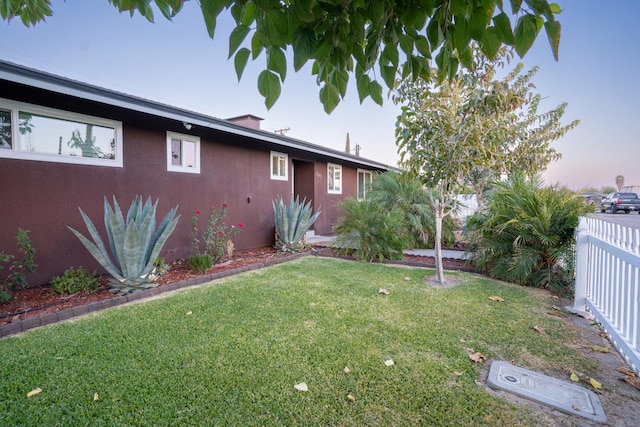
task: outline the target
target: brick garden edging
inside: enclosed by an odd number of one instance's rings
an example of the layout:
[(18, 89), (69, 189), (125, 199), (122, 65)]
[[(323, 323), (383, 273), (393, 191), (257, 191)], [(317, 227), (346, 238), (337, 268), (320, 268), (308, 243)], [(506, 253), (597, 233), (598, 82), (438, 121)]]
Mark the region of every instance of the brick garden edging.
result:
[(127, 295), (115, 297), (93, 302), (80, 306), (61, 310), (56, 312), (33, 316), (6, 324), (0, 325), (0, 338), (26, 331), (35, 328), (59, 322), (90, 313), (159, 295), (165, 293), (201, 284), (240, 273), (282, 263), (310, 255), (310, 251), (271, 259), (258, 263), (215, 273), (200, 276), (164, 285)]

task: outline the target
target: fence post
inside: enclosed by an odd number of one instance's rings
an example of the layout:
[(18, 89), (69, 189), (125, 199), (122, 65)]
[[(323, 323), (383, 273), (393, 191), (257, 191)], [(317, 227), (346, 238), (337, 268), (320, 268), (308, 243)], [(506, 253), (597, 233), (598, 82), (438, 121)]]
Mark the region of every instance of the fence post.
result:
[(588, 281), (588, 257), (589, 247), (588, 236), (589, 238), (588, 230), (587, 219), (581, 216), (576, 235), (576, 263), (575, 270), (576, 274), (575, 285), (574, 306), (573, 309), (579, 312), (586, 312), (586, 297)]

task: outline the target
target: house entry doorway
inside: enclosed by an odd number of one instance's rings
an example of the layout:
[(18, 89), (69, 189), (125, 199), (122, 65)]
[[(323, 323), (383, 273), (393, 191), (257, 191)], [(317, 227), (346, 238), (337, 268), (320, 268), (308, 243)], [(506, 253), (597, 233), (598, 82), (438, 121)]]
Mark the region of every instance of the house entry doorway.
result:
[[(314, 163), (297, 160), (292, 160), (293, 178), (292, 189), (294, 198), (298, 197), (301, 203), (306, 198), (307, 201), (312, 201), (315, 199), (314, 171)], [(314, 229), (313, 225), (310, 229)]]

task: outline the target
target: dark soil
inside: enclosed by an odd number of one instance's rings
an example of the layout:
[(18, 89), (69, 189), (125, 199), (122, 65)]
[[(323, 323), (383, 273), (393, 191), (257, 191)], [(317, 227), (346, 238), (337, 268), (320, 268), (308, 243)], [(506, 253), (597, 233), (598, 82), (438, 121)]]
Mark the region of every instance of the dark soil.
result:
[[(0, 325), (28, 318), (32, 316), (55, 312), (65, 309), (83, 305), (97, 301), (113, 298), (115, 295), (109, 292), (108, 277), (101, 278), (103, 285), (95, 292), (83, 292), (72, 295), (59, 295), (53, 293), (50, 286), (41, 286), (15, 291), (10, 302), (0, 304)], [(206, 274), (216, 273), (262, 263), (273, 259), (289, 256), (278, 252), (273, 247), (265, 247), (236, 253), (233, 258), (213, 266)], [(157, 279), (156, 283), (160, 286), (200, 276), (187, 268), (186, 262), (181, 261), (173, 264), (168, 272)], [(404, 260), (397, 262), (401, 264), (416, 266), (435, 267), (435, 261), (433, 257), (426, 257), (411, 255), (407, 255)], [(443, 259), (444, 268), (459, 270), (463, 270), (468, 268), (461, 260)], [(327, 256), (338, 256), (330, 249), (319, 247), (309, 251)]]

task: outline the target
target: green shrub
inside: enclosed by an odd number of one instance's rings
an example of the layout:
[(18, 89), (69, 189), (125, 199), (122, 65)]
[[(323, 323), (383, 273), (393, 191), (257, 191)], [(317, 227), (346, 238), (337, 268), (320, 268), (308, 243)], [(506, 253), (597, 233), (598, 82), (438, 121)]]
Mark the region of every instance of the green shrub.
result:
[(403, 258), (403, 250), (407, 241), (407, 230), (403, 211), (396, 207), (389, 210), (383, 209), (381, 205), (369, 200), (357, 201), (351, 197), (339, 202), (340, 216), (334, 230), (336, 234), (334, 245), (342, 253), (353, 253), (356, 259), (366, 261)]
[[(423, 187), (419, 180), (412, 178), (408, 173), (397, 173), (391, 171), (376, 175), (372, 183), (369, 199), (380, 205), (383, 210), (390, 210), (398, 207), (403, 213), (408, 231), (407, 236), (407, 248), (435, 248), (435, 211), (428, 190)], [(457, 227), (456, 220), (450, 216), (446, 216), (443, 220), (442, 229), (442, 246), (451, 247), (455, 242), (455, 231)]]
[(84, 291), (95, 292), (100, 286), (100, 282), (96, 276), (95, 278), (95, 272), (91, 273), (82, 267), (76, 269), (72, 268), (67, 269), (61, 276), (54, 277), (51, 281), (51, 286), (54, 293), (69, 295)]
[(272, 202), (277, 236), (275, 246), (280, 252), (300, 252), (305, 249), (304, 236), (305, 234), (317, 219), (321, 211), (319, 211), (312, 215), (311, 201), (307, 202), (305, 198), (300, 204), (299, 197), (293, 198), (292, 194), (289, 206), (285, 205), (281, 197)]
[(113, 210), (106, 198), (104, 200), (104, 220), (110, 251), (106, 247), (96, 228), (88, 216), (80, 209), (83, 218), (93, 242), (74, 229), (68, 227), (80, 240), (90, 253), (105, 269), (115, 279), (110, 281), (112, 292), (122, 295), (135, 291), (155, 286), (151, 282), (157, 277), (154, 271), (154, 263), (166, 241), (175, 228), (180, 216), (174, 217), (178, 207), (170, 210), (165, 216), (156, 229), (156, 222), (155, 218), (158, 201), (152, 204), (150, 196), (143, 205), (141, 196), (136, 196), (131, 205), (125, 218), (114, 196), (113, 200), (114, 204)]
[(472, 261), (475, 266), (493, 277), (528, 286), (548, 288), (554, 291), (567, 294), (572, 292), (574, 272), (573, 253), (575, 240), (574, 233), (580, 217), (590, 212), (590, 207), (574, 196), (573, 192), (564, 188), (550, 187), (543, 188), (540, 178), (527, 179), (517, 175), (509, 181), (500, 183), (489, 195), (485, 209), (471, 217), (467, 221), (466, 235), (470, 242), (469, 250), (472, 254)]
[(213, 260), (211, 256), (207, 254), (197, 254), (189, 257), (187, 260), (188, 267), (193, 271), (201, 274), (205, 273), (211, 268), (213, 264)]
[[(37, 265), (34, 261), (35, 249), (29, 234), (30, 230), (24, 230), (20, 228), (17, 233), (16, 240), (19, 250), (23, 255), (22, 259), (13, 262), (9, 269), (10, 273), (5, 277), (0, 279), (0, 303), (9, 301), (11, 298), (11, 292), (17, 288), (25, 288), (28, 284), (26, 278), (25, 273), (33, 273)], [(10, 261), (15, 258), (14, 256), (0, 251), (0, 269), (4, 268), (2, 264)]]

